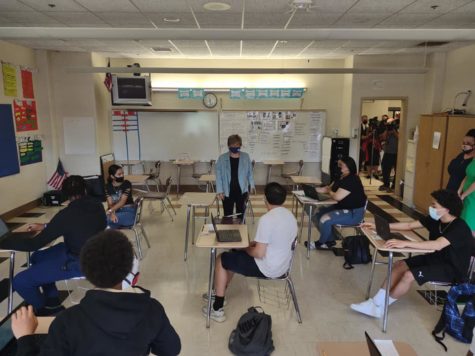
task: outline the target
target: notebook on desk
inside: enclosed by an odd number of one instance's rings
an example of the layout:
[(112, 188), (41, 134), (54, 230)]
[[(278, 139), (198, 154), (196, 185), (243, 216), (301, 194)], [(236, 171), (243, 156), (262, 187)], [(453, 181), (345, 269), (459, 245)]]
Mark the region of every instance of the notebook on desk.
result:
[(330, 197), (326, 195), (323, 195), (317, 192), (315, 188), (315, 187), (312, 186), (307, 184), (302, 184), (302, 188), (306, 197), (316, 200), (320, 201), (324, 201), (330, 199)]
[(213, 226), (214, 231), (215, 231), (218, 242), (238, 242), (242, 241), (240, 231), (235, 229), (229, 230), (218, 230), (215, 220), (214, 216), (211, 213), (211, 219)]

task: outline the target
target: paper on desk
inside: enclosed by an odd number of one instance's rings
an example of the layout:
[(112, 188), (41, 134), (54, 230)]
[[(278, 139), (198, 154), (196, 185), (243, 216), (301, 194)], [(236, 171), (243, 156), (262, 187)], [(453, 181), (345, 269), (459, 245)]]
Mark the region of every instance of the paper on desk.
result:
[(214, 232), (214, 229), (213, 224), (207, 224), (206, 227), (206, 231), (207, 229), (208, 233)]
[(395, 346), (392, 340), (374, 340), (374, 342), (376, 346), (380, 352), (382, 356), (399, 356), (399, 354), (395, 347)]

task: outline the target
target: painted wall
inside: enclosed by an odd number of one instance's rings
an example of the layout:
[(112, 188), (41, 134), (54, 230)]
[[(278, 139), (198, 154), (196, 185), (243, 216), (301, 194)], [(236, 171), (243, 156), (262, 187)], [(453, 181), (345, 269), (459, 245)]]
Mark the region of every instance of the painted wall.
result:
[(388, 107), (401, 107), (401, 100), (368, 100), (363, 102), (362, 107), (362, 114), (367, 115), (369, 119), (370, 119), (376, 116), (380, 119), (385, 114), (392, 118), (392, 112), (388, 112)]

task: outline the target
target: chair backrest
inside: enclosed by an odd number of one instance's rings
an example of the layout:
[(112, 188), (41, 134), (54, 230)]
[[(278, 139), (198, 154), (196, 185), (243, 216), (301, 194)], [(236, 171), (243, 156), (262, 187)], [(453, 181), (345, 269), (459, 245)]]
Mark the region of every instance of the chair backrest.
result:
[(295, 254), (295, 251), (298, 244), (298, 237), (296, 237), (292, 243), (291, 245), (291, 249), (292, 255), (291, 253), (291, 258), (288, 270), (287, 269), (286, 275), (290, 274), (292, 267)]
[(143, 197), (139, 197), (135, 199), (136, 214), (135, 217), (134, 226), (135, 226), (140, 223), (142, 211), (143, 203), (144, 199)]
[(301, 160), (300, 159), (299, 164), (298, 176), (301, 176), (302, 175), (304, 162), (305, 161)]
[(167, 178), (166, 183), (166, 195), (167, 197), (170, 193), (173, 181), (173, 180), (171, 176)]
[(216, 160), (213, 159), (211, 160), (210, 161), (209, 167), (208, 174), (212, 174), (212, 171), (215, 164)]
[(161, 166), (161, 161), (159, 160), (160, 161), (156, 161), (154, 165), (154, 170), (153, 167), (150, 171), (150, 174), (151, 178), (159, 178)]

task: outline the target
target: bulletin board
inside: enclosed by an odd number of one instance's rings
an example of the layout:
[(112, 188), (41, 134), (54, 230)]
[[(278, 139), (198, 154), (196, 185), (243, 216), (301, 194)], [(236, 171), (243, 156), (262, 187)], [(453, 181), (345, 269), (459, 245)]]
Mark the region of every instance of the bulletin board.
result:
[(15, 131), (13, 121), (12, 107), (8, 104), (0, 104), (0, 109), (0, 177), (7, 176), (19, 173), (20, 169), (17, 148), (17, 144), (15, 136)]

